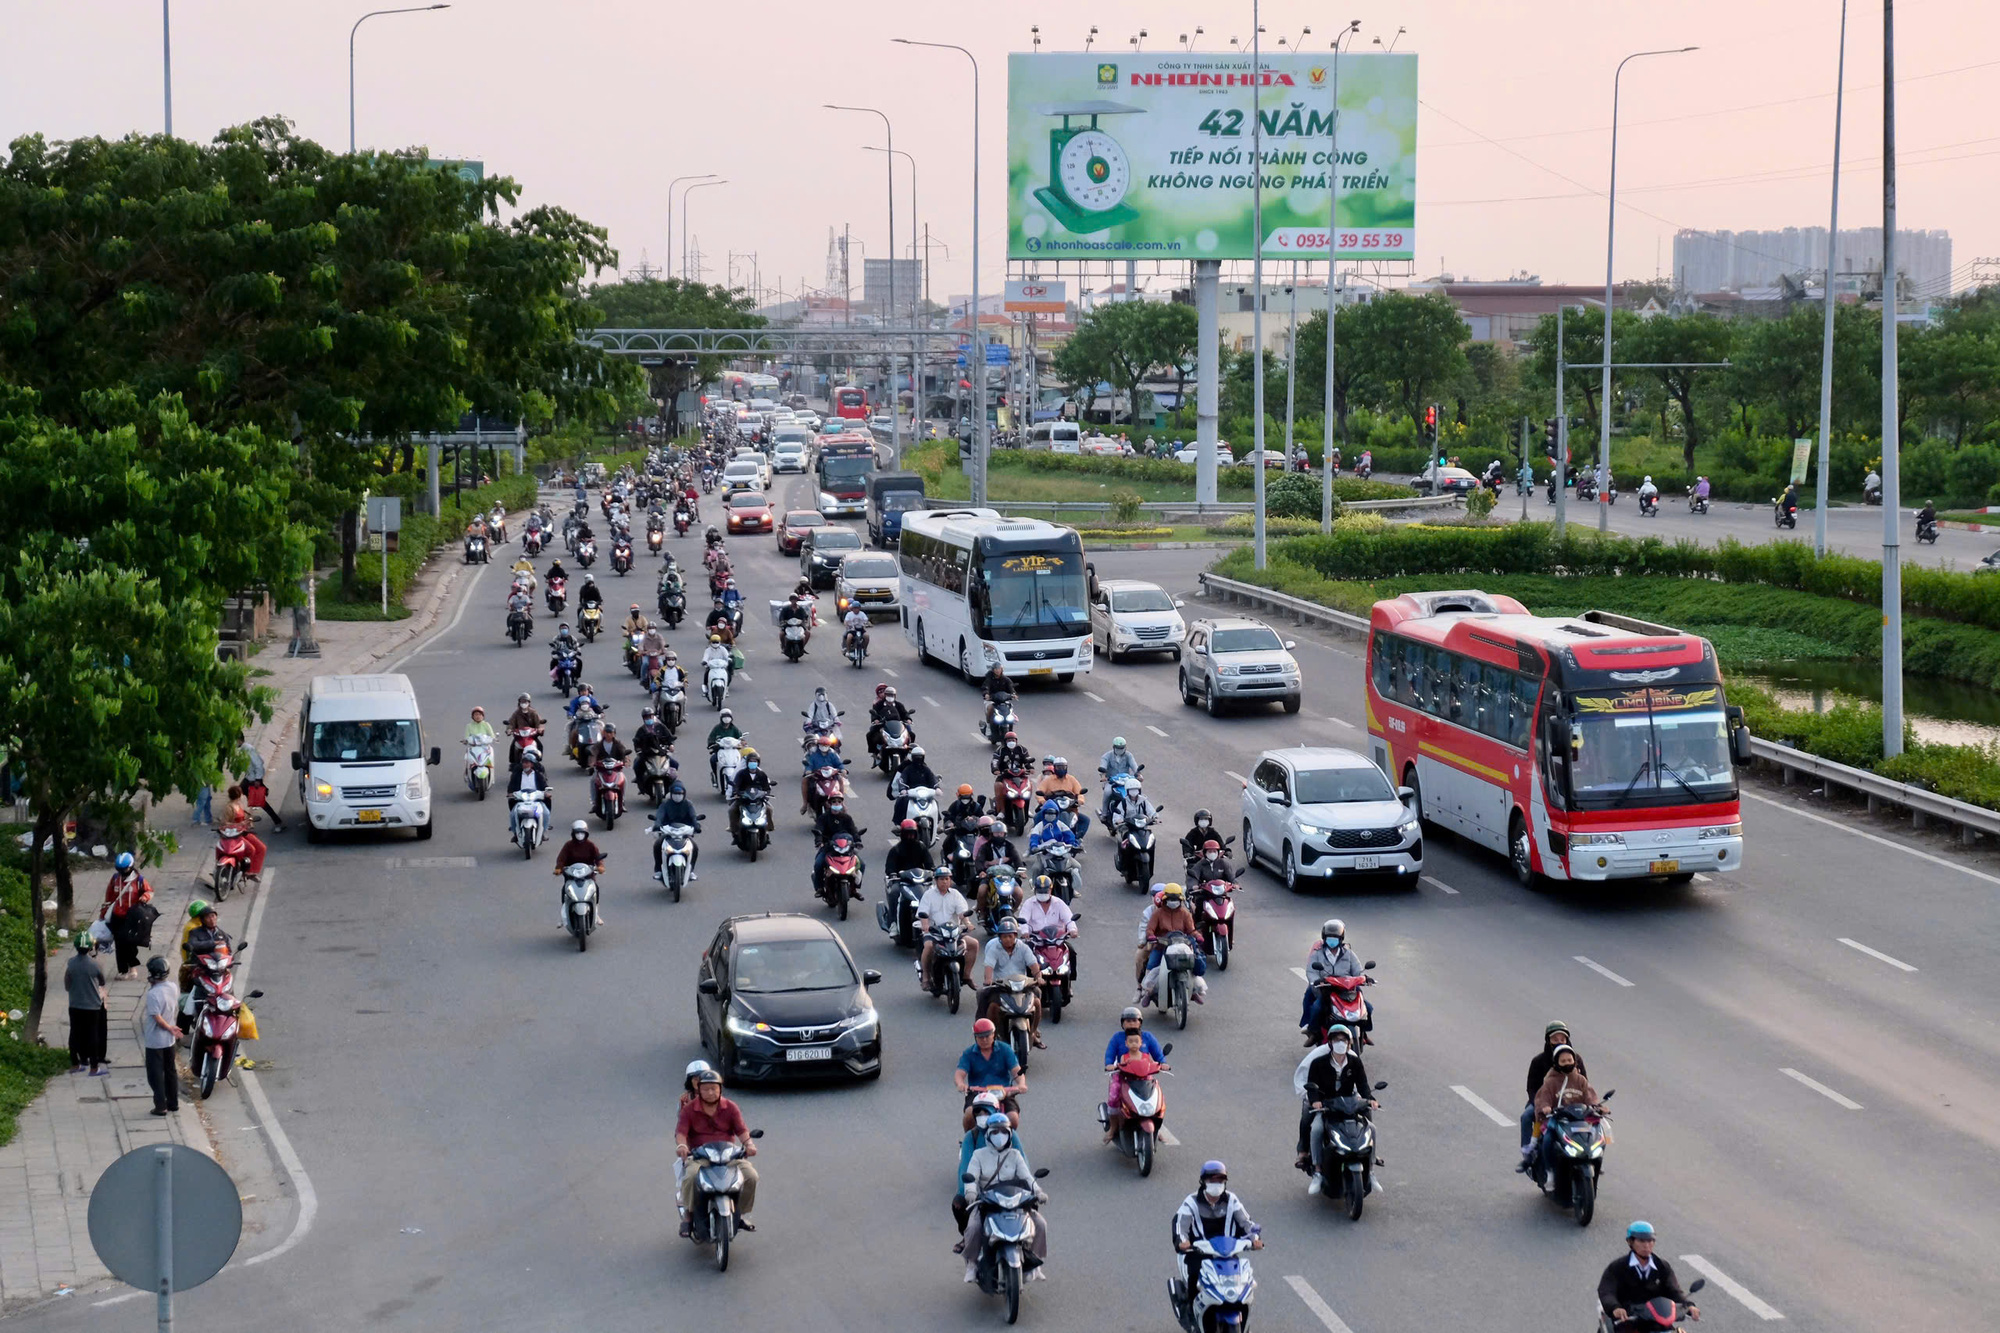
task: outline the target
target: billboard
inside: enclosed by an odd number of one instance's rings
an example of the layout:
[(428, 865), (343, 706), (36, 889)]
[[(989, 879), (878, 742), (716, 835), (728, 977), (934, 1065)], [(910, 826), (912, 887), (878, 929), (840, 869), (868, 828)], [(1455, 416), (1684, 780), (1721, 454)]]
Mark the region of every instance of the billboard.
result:
[(1067, 309), (1066, 282), (1039, 280), (1016, 281), (1010, 280), (1005, 283), (1003, 310), (1012, 313), (1041, 313), (1062, 315)]
[[(1330, 132), (1334, 77), (1330, 54), (1265, 54), (1254, 91), (1249, 52), (1124, 54), (1114, 62), (1086, 54), (1013, 54), (1009, 56), (1008, 197), (1009, 259), (1247, 259), (1253, 256), (1252, 124), (1262, 125), (1264, 257), (1325, 259), (1328, 239)], [(1370, 54), (1339, 57), (1339, 257), (1414, 259), (1417, 57), (1413, 54)]]

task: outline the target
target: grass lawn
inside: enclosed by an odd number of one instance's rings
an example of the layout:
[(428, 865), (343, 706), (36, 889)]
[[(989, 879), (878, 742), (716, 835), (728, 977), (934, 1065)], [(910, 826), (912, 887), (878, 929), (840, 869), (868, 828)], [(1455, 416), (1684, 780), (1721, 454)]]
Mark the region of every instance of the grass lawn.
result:
[[(989, 493), (993, 501), (1086, 502), (1108, 501), (1113, 493), (1130, 491), (1139, 495), (1144, 502), (1192, 503), (1194, 488), (1159, 482), (1131, 482), (1080, 475), (1022, 473), (989, 466)], [(955, 467), (948, 466), (942, 471), (942, 486), (936, 493), (940, 498), (958, 500), (970, 499), (969, 477)]]
[(1128, 540), (1146, 542), (1179, 542), (1224, 540), (1245, 541), (1251, 539), (1245, 534), (1225, 534), (1200, 525), (1172, 525), (1169, 535), (1161, 535), (1153, 530), (1147, 530), (1142, 535), (1128, 539), (1094, 533), (1083, 538), (1086, 548), (1116, 547)]

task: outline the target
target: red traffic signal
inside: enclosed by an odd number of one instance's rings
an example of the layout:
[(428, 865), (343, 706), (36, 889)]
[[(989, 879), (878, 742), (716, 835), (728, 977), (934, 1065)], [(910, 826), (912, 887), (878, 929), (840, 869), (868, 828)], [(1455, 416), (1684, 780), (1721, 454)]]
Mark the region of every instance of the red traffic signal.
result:
[(1437, 408), (1435, 404), (1426, 407), (1425, 426), (1434, 428), (1437, 424)]

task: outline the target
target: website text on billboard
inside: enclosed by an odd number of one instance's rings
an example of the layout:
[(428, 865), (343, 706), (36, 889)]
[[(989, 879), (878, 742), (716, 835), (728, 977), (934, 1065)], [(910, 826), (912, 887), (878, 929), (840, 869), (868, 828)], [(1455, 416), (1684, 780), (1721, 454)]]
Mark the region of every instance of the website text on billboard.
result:
[[(1150, 254), (1203, 259), (1248, 259), (1253, 255), (1252, 188), (1262, 175), (1265, 257), (1325, 259), (1330, 237), (1340, 257), (1410, 259), (1415, 245), (1416, 55), (1341, 55), (1337, 165), (1333, 160), (1334, 74), (1329, 57), (1267, 54), (1256, 77), (1248, 53), (1176, 53), (1102, 61), (1085, 54), (1014, 54), (1009, 61), (1009, 258)], [(1328, 218), (1329, 172), (1338, 175), (1338, 219)], [(1253, 163), (1252, 130), (1260, 131), (1260, 148)]]

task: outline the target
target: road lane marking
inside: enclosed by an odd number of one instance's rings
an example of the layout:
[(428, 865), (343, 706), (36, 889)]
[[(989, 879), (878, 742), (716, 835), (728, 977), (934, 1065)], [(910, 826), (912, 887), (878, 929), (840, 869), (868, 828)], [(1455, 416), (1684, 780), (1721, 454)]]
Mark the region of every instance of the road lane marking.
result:
[(1174, 1147), (1181, 1146), (1180, 1141), (1172, 1135), (1171, 1131), (1162, 1126), (1157, 1137), (1158, 1143), (1162, 1146)]
[(1628, 988), (1632, 987), (1636, 984), (1600, 964), (1584, 956), (1579, 955), (1572, 958), (1576, 961), (1620, 986)]
[(1247, 780), (1239, 773), (1229, 770), (1224, 770), (1225, 775), (1235, 780), (1242, 785), (1247, 786)]
[(1713, 877), (1705, 873), (1697, 872), (1693, 875), (1694, 882), (1707, 883), (1711, 882)]
[(1350, 730), (1358, 730), (1356, 725), (1342, 718), (1335, 717), (1328, 715), (1325, 720)]
[(1085, 690), (1086, 696), (1096, 703), (1101, 704), (1105, 703), (1105, 699), (1091, 691)]
[(899, 673), (891, 668), (883, 667), (881, 669), (884, 674), (892, 678), (899, 678)]
[(477, 868), (477, 858), (468, 856), (440, 856), (438, 857), (392, 857), (387, 860), (387, 869), (433, 869), (456, 868)]
[(1427, 874), (1420, 877), (1423, 881), (1430, 884), (1446, 894), (1456, 896), (1460, 894), (1458, 890)]
[(1353, 1333), (1350, 1328), (1324, 1301), (1303, 1276), (1289, 1275), (1284, 1279), (1306, 1306), (1320, 1321), (1330, 1333)]
[(1918, 972), (1918, 968), (1847, 937), (1839, 937), (1837, 942), (1847, 946), (1907, 973)]
[(1695, 1254), (1681, 1255), (1682, 1262), (1708, 1279), (1709, 1283), (1726, 1292), (1762, 1321), (1783, 1320), (1783, 1314), (1757, 1297), (1702, 1256)]
[(1809, 1088), (1819, 1093), (1848, 1110), (1863, 1110), (1861, 1105), (1795, 1069), (1782, 1067), (1780, 1072)]
[(1304, 968), (1294, 966), (1289, 969), (1301, 982), (1308, 980), (1307, 974)]
[(933, 707), (941, 707), (937, 700), (930, 696), (926, 695), (921, 695), (923, 701)]
[(460, 606), (449, 622), (443, 627), (426, 636), (419, 646), (406, 653), (385, 669), (388, 674), (400, 671), (404, 665), (431, 643), (441, 639), (455, 630), (472, 603), (472, 593), (489, 565), (483, 564), (472, 575), (461, 595)]
[(1147, 730), (1162, 738), (1168, 738), (1168, 733), (1154, 725), (1150, 724), (1146, 724)]
[[(291, 1231), (279, 1245), (244, 1261), (246, 1266), (274, 1259), (296, 1247), (311, 1229), (318, 1209), (317, 1195), (300, 1159), (273, 1110), (254, 1070), (238, 1069), (232, 1077), (241, 1080), (241, 1086), (292, 1184), (298, 1203), (298, 1211)], [(259, 888), (241, 938), (248, 940), (261, 937), (262, 916), (275, 888), (274, 875)], [(241, 952), (235, 972), (246, 988), (240, 993), (247, 995), (248, 974), (256, 951), (252, 948)]]
[(1503, 1127), (1516, 1123), (1514, 1119), (1506, 1115), (1487, 1102), (1467, 1087), (1462, 1085), (1451, 1085), (1451, 1090), (1496, 1124)]
[(2000, 876), (1993, 875), (1878, 835), (1870, 833), (1798, 808), (1791, 804), (1746, 791), (1740, 794), (1746, 798), (1853, 835), (1945, 868), (1961, 872), (1995, 885), (2000, 885)]
[(767, 699), (763, 701), (772, 712), (776, 713), (781, 711), (778, 704), (771, 700)]

